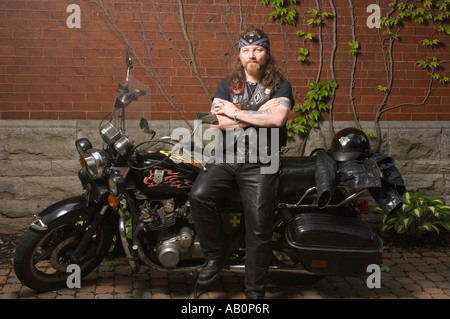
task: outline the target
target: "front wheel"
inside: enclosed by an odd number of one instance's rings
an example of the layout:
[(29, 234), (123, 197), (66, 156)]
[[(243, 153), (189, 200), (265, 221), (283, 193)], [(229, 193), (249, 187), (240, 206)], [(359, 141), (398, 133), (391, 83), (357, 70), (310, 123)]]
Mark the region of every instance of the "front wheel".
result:
[[(69, 265), (75, 263), (71, 260), (70, 256), (77, 247), (83, 236), (88, 226), (87, 223), (88, 217), (86, 213), (81, 212), (76, 214), (69, 214), (52, 223), (46, 231), (37, 231), (30, 228), (26, 231), (17, 245), (14, 257), (14, 269), (17, 277), (23, 284), (38, 291), (46, 291), (55, 290), (67, 287), (67, 278), (72, 272), (67, 269)], [(85, 255), (80, 258), (78, 265), (81, 271), (81, 278), (93, 271), (100, 263), (108, 251), (114, 234), (112, 229), (100, 225), (92, 237), (88, 245)]]

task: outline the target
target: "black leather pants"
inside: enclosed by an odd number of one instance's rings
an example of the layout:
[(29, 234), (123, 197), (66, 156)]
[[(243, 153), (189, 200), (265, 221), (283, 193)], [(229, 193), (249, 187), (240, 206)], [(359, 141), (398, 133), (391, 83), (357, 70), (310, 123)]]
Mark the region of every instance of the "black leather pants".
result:
[(261, 174), (261, 165), (245, 163), (238, 164), (216, 163), (207, 165), (207, 170), (200, 173), (189, 195), (194, 221), (202, 249), (207, 259), (218, 259), (227, 253), (227, 246), (220, 218), (215, 205), (236, 183), (239, 190), (244, 210), (246, 230), (245, 240), (246, 248), (245, 268), (246, 272), (246, 294), (248, 298), (255, 294), (264, 295), (267, 278), (272, 255), (270, 246), (272, 226), (272, 218), (276, 203), (278, 183), (278, 173), (272, 174)]

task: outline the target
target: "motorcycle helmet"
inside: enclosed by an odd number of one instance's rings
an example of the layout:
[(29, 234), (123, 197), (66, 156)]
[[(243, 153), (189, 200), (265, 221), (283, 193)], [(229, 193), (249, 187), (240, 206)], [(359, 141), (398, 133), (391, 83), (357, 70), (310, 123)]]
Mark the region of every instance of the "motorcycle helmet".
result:
[(346, 128), (339, 131), (333, 138), (331, 146), (331, 155), (335, 161), (342, 162), (353, 160), (370, 156), (370, 144), (369, 140), (367, 136), (362, 130), (355, 128)]

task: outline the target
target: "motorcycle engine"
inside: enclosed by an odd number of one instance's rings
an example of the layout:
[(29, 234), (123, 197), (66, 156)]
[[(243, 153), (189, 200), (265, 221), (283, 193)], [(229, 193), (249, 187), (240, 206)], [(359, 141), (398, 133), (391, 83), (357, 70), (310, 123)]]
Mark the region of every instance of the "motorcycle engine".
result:
[(140, 207), (140, 215), (151, 238), (154, 257), (162, 266), (170, 268), (177, 266), (180, 261), (194, 259), (204, 259), (199, 242), (195, 240), (195, 236), (188, 203), (181, 205), (177, 205), (173, 199), (166, 199), (164, 200), (158, 200), (146, 201)]

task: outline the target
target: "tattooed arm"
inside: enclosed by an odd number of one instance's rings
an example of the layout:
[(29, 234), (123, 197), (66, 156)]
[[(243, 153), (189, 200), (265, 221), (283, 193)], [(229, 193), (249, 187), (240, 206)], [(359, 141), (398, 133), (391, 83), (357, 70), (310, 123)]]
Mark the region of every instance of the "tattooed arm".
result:
[(210, 127), (224, 130), (228, 128), (244, 128), (250, 126), (250, 124), (240, 121), (238, 122), (222, 113), (218, 112), (221, 107), (223, 108), (225, 103), (228, 103), (234, 106), (231, 102), (217, 98), (214, 98), (214, 99), (211, 106), (211, 112), (215, 113), (218, 119), (219, 123), (218, 125), (210, 125)]
[[(228, 101), (216, 98), (215, 98), (213, 102), (214, 109), (212, 111), (217, 114), (220, 123), (215, 127), (222, 129), (240, 127), (246, 127), (252, 125), (263, 127), (280, 127), (284, 125), (290, 113), (290, 102), (288, 98), (276, 98), (270, 100), (260, 107), (259, 111), (241, 110), (237, 109), (234, 104)], [(232, 126), (237, 124), (241, 126)]]

